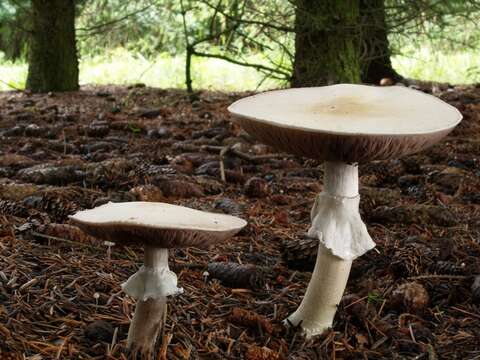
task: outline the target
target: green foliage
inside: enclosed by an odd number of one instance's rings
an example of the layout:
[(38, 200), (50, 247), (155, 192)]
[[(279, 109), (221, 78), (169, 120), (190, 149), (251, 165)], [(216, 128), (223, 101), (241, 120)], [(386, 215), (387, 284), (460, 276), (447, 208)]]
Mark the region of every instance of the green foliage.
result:
[(15, 63), (11, 61), (5, 59), (4, 55), (0, 54), (0, 90), (24, 89), (25, 85), (27, 73), (27, 65), (24, 63)]
[[(291, 25), (294, 19), (292, 6), (288, 2), (268, 0), (259, 3), (248, 0), (210, 0), (180, 0), (180, 12), (182, 16), (182, 21), (186, 54), (186, 79), (187, 89), (191, 91), (192, 78), (190, 68), (192, 56), (221, 59), (235, 64), (253, 68), (265, 75), (260, 84), (267, 78), (281, 80), (286, 83), (290, 78), (293, 59), (293, 29)], [(261, 61), (257, 62), (251, 62), (252, 55), (260, 55)], [(208, 15), (203, 21), (198, 21), (204, 14)]]
[(29, 18), (29, 0), (23, 0), (13, 1), (9, 0), (0, 1), (0, 51), (4, 53), (5, 58), (9, 60), (15, 60), (25, 56), (27, 47), (28, 30), (30, 25)]
[(135, 135), (139, 135), (141, 132), (141, 128), (135, 125), (135, 124), (130, 123), (129, 122), (128, 127), (133, 134)]
[[(142, 82), (149, 86), (165, 88), (184, 88), (184, 57), (180, 56), (173, 57), (167, 53), (160, 54), (156, 57), (145, 58), (121, 49), (111, 50), (102, 55), (83, 59), (80, 64), (80, 84), (129, 84)], [(264, 76), (251, 68), (246, 68), (217, 59), (195, 58), (193, 64), (193, 70), (197, 88), (227, 91), (242, 91), (255, 89), (262, 80)], [(27, 69), (27, 64), (4, 62), (0, 57), (0, 90), (13, 90), (7, 84), (20, 88), (24, 88)], [(268, 79), (262, 83), (261, 89), (267, 89), (281, 86), (281, 83), (273, 79)], [(248, 60), (256, 62), (261, 61), (258, 54)]]
[[(127, 84), (143, 82), (149, 86), (165, 88), (184, 88), (184, 57), (180, 56), (173, 57), (166, 53), (160, 54), (154, 58), (145, 58), (121, 49), (117, 49), (95, 57), (84, 58), (80, 64), (80, 84)], [(480, 51), (466, 50), (456, 53), (438, 53), (431, 49), (427, 48), (414, 53), (412, 57), (398, 56), (393, 57), (393, 66), (406, 77), (461, 84), (466, 83), (480, 82), (480, 72), (475, 72), (475, 65), (480, 63)], [(241, 91), (255, 89), (261, 81), (261, 90), (282, 86), (283, 82), (273, 79), (268, 79), (262, 82), (264, 76), (253, 69), (239, 66), (217, 59), (195, 58), (193, 64), (193, 71), (197, 88), (227, 91)], [(6, 61), (0, 55), (0, 90), (12, 90), (12, 87), (22, 89), (25, 85), (27, 67), (25, 63)], [(253, 62), (261, 61), (260, 55), (253, 55), (246, 60)]]
[[(477, 25), (480, 21), (480, 0), (387, 0), (387, 18), (389, 25), (389, 33), (396, 52), (407, 49), (412, 53), (417, 49), (427, 46), (443, 52), (459, 52), (469, 49), (478, 49), (480, 45), (480, 30)], [(404, 51), (403, 55), (410, 55)]]
[(421, 48), (417, 48), (411, 45), (402, 49), (402, 53), (408, 55), (397, 55), (392, 58), (392, 64), (400, 73), (410, 78), (419, 79), (430, 81), (446, 82), (455, 84), (480, 83), (480, 69), (477, 64), (480, 64), (480, 52), (473, 49), (465, 49), (454, 52), (450, 51), (440, 51), (436, 48), (426, 45)]
[[(294, 0), (183, 0), (186, 24), (186, 33), (183, 24), (181, 0), (77, 0), (77, 34), (81, 63), (81, 83), (96, 82), (105, 83), (142, 81), (152, 85), (168, 87), (184, 87), (184, 60), (187, 36), (190, 44), (195, 44), (196, 51), (229, 58), (244, 63), (255, 63), (287, 73), (291, 72), (295, 38), (290, 30), (294, 24)], [(397, 70), (406, 76), (445, 81), (460, 82), (480, 81), (480, 28), (480, 0), (385, 0), (390, 40), (394, 56), (393, 63)], [(17, 87), (23, 86), (29, 26), (29, 12), (30, 0), (0, 0), (0, 79)], [(265, 79), (262, 88), (286, 84), (279, 75), (265, 70), (257, 75), (254, 70), (233, 66), (219, 60), (194, 56), (192, 74), (195, 86), (232, 89), (237, 86), (242, 89), (253, 88)], [(1, 89), (7, 86), (0, 83)]]
[(158, 53), (164, 51), (174, 52), (182, 44), (179, 17), (172, 11), (174, 0), (141, 0), (133, 2), (128, 2), (121, 0), (92, 0), (85, 3), (77, 19), (77, 32), (81, 56), (93, 56), (101, 54), (107, 49), (114, 49), (120, 46), (130, 51), (141, 53), (145, 56), (154, 56)]
[(378, 292), (374, 291), (369, 293), (368, 293), (367, 297), (367, 301), (372, 304), (377, 304), (382, 303), (384, 299), (383, 298)]

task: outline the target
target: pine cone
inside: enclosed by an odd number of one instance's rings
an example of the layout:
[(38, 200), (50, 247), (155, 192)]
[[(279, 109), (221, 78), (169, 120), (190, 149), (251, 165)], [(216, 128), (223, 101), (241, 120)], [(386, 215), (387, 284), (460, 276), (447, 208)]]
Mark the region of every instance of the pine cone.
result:
[(432, 254), (431, 249), (420, 243), (413, 242), (407, 244), (403, 247), (397, 250), (394, 254), (390, 267), (391, 272), (397, 277), (406, 277), (419, 275), (429, 263), (431, 259), (428, 256)]
[(254, 345), (249, 345), (245, 354), (245, 360), (276, 360), (280, 359), (280, 356), (278, 352), (272, 350), (265, 346), (261, 347)]
[(53, 221), (58, 222), (62, 222), (66, 220), (68, 216), (73, 214), (82, 208), (78, 202), (84, 199), (84, 194), (76, 189), (63, 189), (60, 188), (56, 189), (47, 190), (39, 194), (30, 196), (23, 200), (23, 204), (34, 209), (48, 213)]
[(177, 173), (176, 169), (170, 165), (154, 165), (142, 160), (139, 160), (137, 165), (135, 169), (135, 174), (142, 178), (147, 177), (152, 177), (162, 175), (171, 175)]
[(382, 185), (386, 183), (395, 183), (399, 176), (404, 175), (406, 170), (404, 163), (398, 160), (392, 160), (388, 161), (373, 161), (364, 165), (363, 165), (361, 173), (365, 176), (371, 174), (376, 176), (377, 180), (377, 185)]
[(11, 351), (9, 346), (6, 344), (4, 339), (0, 338), (0, 359), (3, 360), (19, 360), (25, 358), (19, 353), (18, 353)]
[(427, 291), (424, 286), (416, 282), (411, 282), (409, 283), (405, 283), (399, 286), (392, 292), (391, 299), (391, 306), (400, 310), (415, 313), (421, 312), (427, 305), (429, 301), (429, 295)]
[(37, 231), (39, 227), (43, 226), (45, 224), (49, 224), (51, 221), (49, 216), (45, 212), (41, 212), (34, 210), (30, 210), (31, 214), (22, 225), (16, 228), (16, 231), (20, 233), (26, 233), (34, 231), (35, 232)]
[(441, 206), (431, 205), (416, 204), (414, 205), (402, 205), (390, 207), (388, 206), (380, 206), (374, 209), (370, 214), (366, 214), (369, 221), (384, 224), (431, 224), (441, 226), (454, 226), (457, 222), (455, 215), (449, 210)]
[(197, 184), (186, 181), (180, 180), (163, 179), (159, 179), (154, 182), (158, 187), (164, 196), (169, 197), (183, 198), (200, 197), (204, 195), (202, 190)]
[(223, 285), (234, 288), (249, 288), (254, 290), (263, 288), (265, 284), (265, 273), (259, 268), (254, 265), (243, 265), (231, 262), (214, 262), (209, 264), (208, 265), (208, 272), (210, 277), (215, 278), (221, 281)]
[(397, 189), (382, 188), (363, 186), (360, 190), (361, 199), (362, 199), (360, 206), (366, 212), (371, 210), (378, 206), (383, 206), (392, 205), (398, 202), (401, 194), (399, 190)]
[(36, 231), (41, 234), (50, 236), (69, 240), (81, 243), (90, 244), (94, 244), (100, 242), (93, 237), (80, 230), (77, 226), (66, 224), (50, 223), (39, 225)]
[(149, 184), (145, 185), (140, 185), (130, 189), (130, 193), (134, 194), (137, 200), (142, 201), (149, 201), (154, 202), (159, 201), (159, 202), (164, 200), (164, 196), (162, 192), (157, 186)]
[(215, 201), (214, 205), (215, 209), (222, 211), (224, 213), (236, 216), (242, 216), (242, 215), (244, 211), (244, 206), (229, 198), (219, 198)]
[(244, 192), (248, 197), (255, 198), (262, 198), (268, 195), (269, 191), (269, 187), (267, 181), (261, 178), (257, 177), (251, 177), (251, 178), (247, 180), (244, 186)]
[(11, 352), (4, 351), (0, 349), (0, 359), (5, 360), (18, 360), (23, 358), (21, 355)]
[(317, 238), (310, 238), (305, 236), (305, 237), (291, 241), (284, 241), (283, 246), (283, 250), (282, 255), (287, 265), (290, 269), (302, 271), (313, 271), (316, 261), (317, 254), (318, 250), (319, 242)]
[(17, 217), (21, 217), (25, 218), (29, 216), (28, 208), (23, 205), (13, 201), (4, 200), (0, 200), (0, 213)]
[(437, 274), (460, 275), (465, 273), (465, 264), (458, 264), (454, 262), (450, 261), (439, 261), (434, 263), (433, 269), (433, 273)]
[(229, 321), (233, 323), (251, 328), (255, 330), (259, 327), (267, 334), (271, 334), (273, 331), (273, 326), (269, 319), (252, 311), (247, 310), (239, 308), (233, 308), (231, 313), (229, 317)]

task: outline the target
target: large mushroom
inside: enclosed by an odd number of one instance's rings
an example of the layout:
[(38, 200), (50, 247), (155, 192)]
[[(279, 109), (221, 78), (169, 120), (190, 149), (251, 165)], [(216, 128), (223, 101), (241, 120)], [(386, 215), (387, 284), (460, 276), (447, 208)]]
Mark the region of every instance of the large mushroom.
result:
[(271, 91), (242, 99), (232, 104), (229, 109), (241, 126), (250, 134), (263, 142), (293, 154), (325, 161), (323, 190), (317, 197), (311, 211), (311, 225), (308, 235), (318, 237), (320, 243), (315, 267), (304, 297), (298, 309), (287, 318), (287, 323), (301, 326), (307, 337), (319, 334), (332, 325), (333, 319), (347, 283), (352, 261), (375, 246), (359, 214), (358, 163), (373, 160), (396, 158), (422, 150), (443, 138), (461, 121), (462, 117), (458, 110), (435, 97), (403, 87), (376, 87), (360, 85), (340, 84), (329, 86)]
[(135, 354), (140, 353), (148, 357), (153, 352), (158, 335), (162, 326), (167, 296), (174, 296), (183, 292), (177, 285), (177, 277), (168, 267), (168, 248), (205, 247), (225, 240), (234, 235), (246, 225), (245, 221), (237, 217), (221, 214), (205, 212), (171, 204), (146, 202), (127, 202), (125, 203), (109, 203), (90, 210), (81, 211), (70, 217), (72, 221), (87, 233), (100, 239), (123, 244), (143, 244), (145, 248), (144, 265), (122, 285), (124, 291), (137, 300), (136, 310), (129, 329), (127, 346)]

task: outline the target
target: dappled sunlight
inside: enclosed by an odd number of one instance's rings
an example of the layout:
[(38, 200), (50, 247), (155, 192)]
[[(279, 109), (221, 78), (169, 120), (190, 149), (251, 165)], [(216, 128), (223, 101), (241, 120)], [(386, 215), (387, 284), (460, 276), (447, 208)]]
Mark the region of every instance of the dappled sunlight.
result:
[[(153, 87), (168, 88), (185, 88), (185, 58), (181, 56), (173, 57), (167, 54), (162, 54), (153, 59), (148, 59), (139, 55), (133, 54), (121, 49), (117, 49), (105, 55), (82, 60), (80, 67), (80, 84), (128, 84), (141, 82)], [(192, 68), (194, 88), (233, 91), (251, 90), (256, 88), (264, 76), (253, 69), (233, 64), (217, 59), (194, 58)], [(273, 80), (268, 80), (262, 84), (261, 89), (271, 88), (281, 85)], [(260, 56), (252, 56), (253, 61)]]
[(442, 82), (454, 84), (467, 84), (480, 82), (480, 55), (479, 51), (467, 50), (460, 52), (448, 53), (435, 51), (428, 47), (408, 51), (413, 55), (405, 56), (396, 56), (392, 57), (392, 63), (395, 69), (401, 74), (409, 78), (430, 81)]
[(1, 56), (0, 59), (0, 90), (6, 90), (23, 89), (25, 86), (25, 82), (27, 75), (27, 64), (23, 63), (19, 63), (5, 62), (1, 63)]
[[(148, 86), (164, 88), (185, 88), (184, 73), (185, 60), (183, 56), (172, 57), (168, 54), (162, 54), (153, 59), (146, 58), (122, 49), (116, 49), (102, 56), (80, 59), (80, 84), (123, 84), (144, 83)], [(480, 62), (480, 54), (473, 51), (466, 51), (458, 53), (436, 53), (428, 48), (415, 50), (411, 56), (392, 56), (392, 62), (396, 70), (404, 76), (409, 78), (458, 84), (468, 84), (480, 81), (480, 67), (475, 68)], [(281, 87), (283, 82), (272, 79), (268, 79), (262, 83), (264, 75), (252, 68), (243, 67), (217, 59), (194, 58), (192, 71), (194, 88), (230, 91), (238, 91), (255, 90), (260, 85), (259, 90)], [(0, 90), (11, 90), (15, 88), (24, 89), (28, 66), (24, 63), (3, 62), (0, 66)], [(261, 56), (251, 56), (251, 61), (259, 61)]]
[[(97, 84), (101, 85), (110, 84), (123, 84), (144, 83), (148, 86), (163, 88), (185, 88), (185, 58), (181, 56), (173, 57), (167, 54), (162, 54), (153, 59), (149, 59), (122, 49), (117, 49), (102, 56), (80, 59), (80, 85)], [(215, 90), (234, 91), (243, 91), (256, 89), (265, 76), (253, 69), (233, 64), (217, 59), (194, 58), (192, 68), (194, 88)], [(12, 89), (9, 85), (23, 89), (27, 73), (27, 65), (23, 63), (14, 64), (9, 62), (0, 64), (0, 90), (7, 90)], [(281, 82), (269, 78), (261, 84), (259, 89), (263, 90), (281, 86)], [(252, 60), (257, 61), (260, 56), (251, 56)]]

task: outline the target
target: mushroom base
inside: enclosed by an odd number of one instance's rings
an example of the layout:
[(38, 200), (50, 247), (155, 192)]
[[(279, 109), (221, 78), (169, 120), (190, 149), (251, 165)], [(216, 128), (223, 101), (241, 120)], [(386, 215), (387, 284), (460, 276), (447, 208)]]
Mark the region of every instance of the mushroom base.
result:
[(332, 254), (331, 251), (320, 244), (317, 256), (317, 260), (312, 277), (303, 300), (297, 310), (287, 318), (286, 323), (295, 326), (300, 326), (307, 338), (313, 336), (318, 335), (332, 326), (333, 320), (339, 303), (343, 294), (349, 276), (352, 260), (344, 260)]
[(325, 165), (324, 190), (317, 198), (311, 212), (312, 225), (309, 231), (309, 236), (317, 236), (319, 240), (319, 247), (316, 264), (309, 284), (299, 308), (285, 321), (295, 326), (300, 326), (307, 337), (320, 334), (332, 325), (335, 313), (347, 283), (353, 259), (363, 254), (375, 246), (359, 214), (358, 173), (358, 166), (337, 162), (327, 162)]
[(148, 356), (154, 353), (155, 347), (160, 330), (163, 328), (164, 320), (166, 309), (166, 297), (154, 298), (156, 299), (141, 300), (137, 302), (135, 313), (129, 328), (127, 343), (128, 348), (132, 354), (134, 359), (137, 359), (137, 353)]

